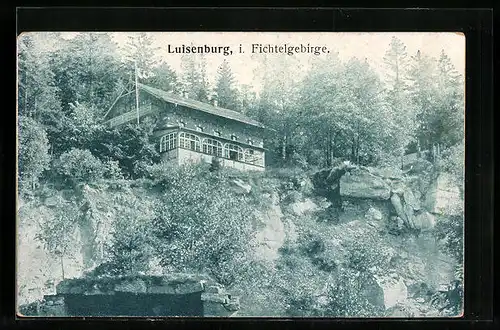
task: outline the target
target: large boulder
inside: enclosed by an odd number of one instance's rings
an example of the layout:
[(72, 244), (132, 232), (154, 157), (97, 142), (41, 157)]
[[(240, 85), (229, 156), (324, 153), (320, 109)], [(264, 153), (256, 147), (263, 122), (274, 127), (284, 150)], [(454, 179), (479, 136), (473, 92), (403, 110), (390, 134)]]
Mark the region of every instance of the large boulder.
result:
[(321, 170), (315, 173), (312, 177), (312, 183), (318, 194), (328, 197), (331, 200), (338, 199), (339, 191), (339, 181), (342, 176), (349, 170), (356, 168), (348, 162), (344, 162), (331, 168)]
[(408, 290), (404, 282), (403, 278), (394, 273), (390, 274), (377, 276), (375, 274), (374, 276), (378, 284), (383, 290), (385, 308), (390, 308), (400, 303), (404, 303), (408, 297)]
[(398, 194), (393, 194), (390, 199), (391, 202), (399, 218), (406, 220), (406, 216), (404, 211), (403, 206), (401, 199)]
[(340, 195), (342, 196), (354, 198), (361, 198), (381, 200), (386, 200), (390, 198), (390, 187), (382, 178), (375, 175), (364, 169), (359, 168), (353, 170), (349, 173), (347, 173), (340, 178)]
[(411, 206), (414, 211), (419, 211), (421, 208), (420, 201), (416, 198), (411, 189), (407, 188), (403, 191), (403, 196), (405, 203)]
[(403, 173), (401, 169), (397, 168), (383, 167), (381, 168), (367, 167), (367, 170), (371, 173), (377, 176), (388, 179), (397, 180), (402, 179), (403, 175)]
[(415, 226), (415, 228), (420, 230), (423, 231), (427, 231), (433, 229), (436, 223), (436, 221), (435, 216), (430, 213), (426, 211), (424, 211), (415, 216), (414, 220)]
[(382, 214), (378, 209), (371, 207), (370, 207), (367, 212), (366, 211), (365, 218), (369, 221), (379, 221), (383, 219), (383, 215)]
[(461, 197), (460, 188), (449, 173), (440, 173), (436, 181), (431, 186), (426, 195), (424, 206), (429, 212), (442, 215), (450, 215), (455, 216), (462, 215), (463, 209), (463, 201)]
[(299, 216), (305, 214), (303, 213), (313, 212), (317, 210), (318, 209), (318, 205), (308, 198), (307, 198), (303, 201), (298, 201), (290, 205), (292, 211), (295, 215)]
[(233, 184), (233, 188), (236, 193), (242, 194), (246, 194), (250, 193), (251, 189), (252, 189), (251, 185), (250, 185), (239, 179), (235, 179), (230, 182)]

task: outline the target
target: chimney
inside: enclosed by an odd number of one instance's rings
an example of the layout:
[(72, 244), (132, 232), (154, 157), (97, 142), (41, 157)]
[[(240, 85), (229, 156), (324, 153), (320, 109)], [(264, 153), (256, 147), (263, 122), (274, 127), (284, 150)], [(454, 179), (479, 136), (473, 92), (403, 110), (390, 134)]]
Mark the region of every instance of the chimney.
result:
[(218, 106), (218, 102), (215, 98), (213, 101), (213, 104), (216, 108)]

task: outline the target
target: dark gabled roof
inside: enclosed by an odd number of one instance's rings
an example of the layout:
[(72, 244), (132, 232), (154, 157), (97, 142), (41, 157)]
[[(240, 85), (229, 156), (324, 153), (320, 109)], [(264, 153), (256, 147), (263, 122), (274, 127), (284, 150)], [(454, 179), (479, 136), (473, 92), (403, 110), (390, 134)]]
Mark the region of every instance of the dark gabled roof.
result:
[(231, 110), (219, 107), (215, 107), (210, 104), (187, 98), (181, 96), (171, 92), (168, 92), (139, 83), (138, 82), (138, 87), (142, 90), (153, 96), (170, 103), (174, 103), (180, 105), (190, 108), (205, 112), (213, 115), (222, 117), (259, 127), (264, 128), (263, 124), (244, 115), (244, 114)]

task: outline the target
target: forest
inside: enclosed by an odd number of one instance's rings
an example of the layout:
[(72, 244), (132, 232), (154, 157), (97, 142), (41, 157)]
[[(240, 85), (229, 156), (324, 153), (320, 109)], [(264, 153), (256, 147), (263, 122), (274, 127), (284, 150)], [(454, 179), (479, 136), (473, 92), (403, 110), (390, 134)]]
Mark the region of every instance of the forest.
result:
[[(96, 223), (107, 217), (102, 210), (109, 206), (97, 207), (88, 189), (106, 192), (115, 220), (104, 244), (82, 248), (90, 257), (84, 260), (84, 268), (116, 274), (146, 271), (154, 258), (164, 269), (207, 271), (224, 285), (253, 282), (263, 266), (248, 258), (255, 222), (255, 209), (266, 210), (270, 205), (259, 193), (272, 195), (274, 179), (298, 177), (347, 162), (356, 166), (403, 168), (405, 154), (421, 153), (439, 171), (450, 173), (455, 183), (463, 189), (464, 119), (464, 79), (443, 49), (437, 59), (419, 51), (411, 55), (401, 40), (394, 36), (386, 46), (383, 76), (363, 58), (340, 59), (338, 53), (313, 56), (305, 69), (293, 56), (259, 55), (254, 76), (262, 87), (259, 92), (236, 81), (229, 62), (222, 58), (214, 82), (207, 76), (207, 60), (203, 56), (183, 55), (178, 72), (159, 58), (151, 36), (145, 32), (131, 35), (126, 45), (119, 45), (108, 32), (79, 33), (69, 39), (56, 32), (44, 33), (25, 33), (18, 37), (18, 169), (19, 197), (24, 206), (19, 226), (30, 226), (30, 220), (37, 224), (36, 238), (50, 254), (61, 260), (74, 249), (74, 240), (70, 234), (87, 220), (97, 232)], [(240, 174), (229, 171), (215, 171), (196, 166), (179, 169), (159, 164), (159, 150), (152, 138), (153, 126), (145, 122), (112, 129), (106, 126), (103, 119), (118, 96), (132, 89), (136, 73), (140, 82), (167, 91), (187, 91), (191, 97), (201, 101), (217, 100), (219, 106), (244, 113), (266, 125), (266, 173), (260, 178), (240, 176), (256, 183), (250, 196), (234, 195), (228, 183)], [(310, 291), (279, 294), (290, 298), (283, 305), (289, 315), (378, 315), (382, 312), (366, 301), (360, 302), (354, 283), (352, 287), (335, 287), (337, 294), (329, 296), (343, 301), (331, 301), (327, 309), (312, 307)], [(461, 262), (461, 217), (437, 226), (437, 236), (446, 240), (443, 252)], [(304, 259), (290, 259), (280, 267), (299, 270), (295, 279), (280, 277), (279, 283), (300, 283), (300, 276), (308, 277)], [(306, 235), (304, 253), (309, 256), (317, 239)], [(48, 211), (43, 208), (46, 196), (62, 196)], [(349, 268), (337, 277), (348, 284), (355, 267)], [(120, 193), (109, 192), (115, 185)], [(372, 253), (365, 246), (363, 252)]]

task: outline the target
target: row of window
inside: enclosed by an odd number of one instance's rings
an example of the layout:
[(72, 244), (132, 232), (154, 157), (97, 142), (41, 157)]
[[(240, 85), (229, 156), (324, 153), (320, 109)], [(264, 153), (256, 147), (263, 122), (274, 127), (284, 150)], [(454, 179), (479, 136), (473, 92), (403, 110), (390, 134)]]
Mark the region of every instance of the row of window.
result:
[[(200, 125), (197, 125), (196, 127), (196, 131), (200, 132), (204, 132), (204, 127)], [(217, 130), (213, 130), (213, 135), (221, 137), (221, 132)], [(231, 135), (231, 140), (236, 141), (238, 140), (238, 136), (234, 134)], [(179, 120), (179, 126), (181, 127), (185, 127), (185, 122), (181, 120), (180, 122)], [(251, 139), (247, 139), (247, 143), (251, 145), (253, 145), (253, 140)]]
[(160, 142), (160, 152), (168, 151), (174, 149), (178, 146), (182, 148), (196, 151), (229, 159), (255, 164), (262, 164), (263, 158), (262, 153), (249, 149), (244, 149), (237, 145), (227, 143), (223, 144), (217, 140), (209, 138), (205, 138), (202, 140), (194, 134), (183, 132), (177, 134), (175, 131), (174, 133), (170, 133), (161, 137)]

